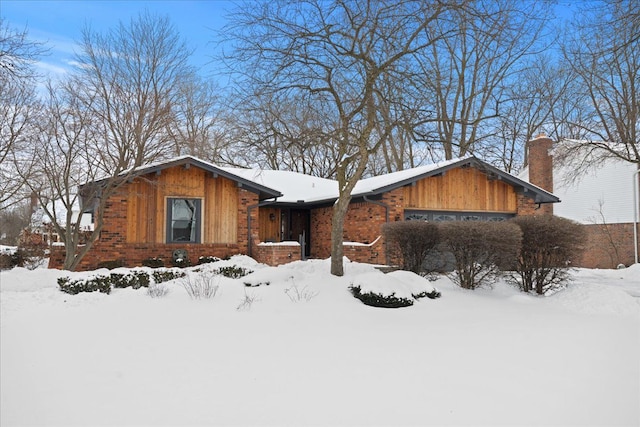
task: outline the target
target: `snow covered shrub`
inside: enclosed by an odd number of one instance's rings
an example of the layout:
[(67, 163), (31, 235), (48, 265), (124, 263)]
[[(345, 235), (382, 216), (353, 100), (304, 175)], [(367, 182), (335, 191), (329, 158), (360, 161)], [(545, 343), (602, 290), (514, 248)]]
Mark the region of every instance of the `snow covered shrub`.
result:
[(403, 269), (417, 273), (423, 271), (427, 257), (435, 248), (439, 241), (439, 231), (436, 224), (422, 221), (403, 221), (401, 222), (392, 222), (384, 224), (382, 230), (383, 235), (387, 244), (387, 249), (392, 253), (397, 253), (400, 255)]
[(219, 288), (215, 274), (207, 275), (200, 274), (196, 276), (185, 275), (182, 279), (182, 284), (189, 296), (193, 299), (211, 299), (215, 297)]
[(571, 261), (580, 255), (585, 239), (584, 228), (579, 224), (570, 220), (550, 215), (539, 215), (535, 216), (523, 216), (510, 220), (522, 230), (522, 246), (514, 273), (509, 276), (509, 281), (519, 286), (522, 291), (529, 292), (534, 290), (539, 294), (543, 294), (550, 290), (564, 285), (570, 279), (570, 269)]
[(434, 289), (433, 291), (429, 292), (424, 291), (416, 294), (412, 294), (413, 298), (417, 300), (426, 297), (430, 299), (436, 299), (441, 297), (441, 292), (437, 291), (439, 290)]
[(103, 268), (105, 268), (111, 270), (117, 268), (119, 268), (124, 266), (124, 262), (121, 260), (106, 260), (108, 261), (103, 261), (98, 264), (98, 269)]
[(455, 260), (455, 269), (450, 278), (463, 289), (475, 289), (483, 285), (493, 283), (501, 270), (507, 269), (513, 266), (516, 261), (521, 245), (522, 233), (516, 225), (510, 222), (457, 221), (440, 224), (440, 235), (448, 251), (452, 253)]
[(147, 289), (147, 293), (150, 297), (155, 298), (159, 298), (165, 296), (169, 291), (168, 287), (163, 283), (155, 283), (150, 285)]
[(183, 268), (185, 268), (191, 266), (190, 260), (186, 257), (184, 258), (176, 258), (172, 263), (174, 267)]
[(160, 258), (153, 257), (142, 260), (142, 264), (143, 266), (153, 268), (159, 268), (164, 267), (164, 260)]
[(111, 273), (110, 278), (111, 284), (116, 288), (124, 288), (131, 287), (134, 289), (138, 289), (142, 287), (148, 287), (150, 283), (150, 279), (149, 274), (143, 271), (132, 271), (126, 274), (115, 273)]
[(394, 292), (388, 296), (373, 292), (361, 292), (361, 286), (350, 286), (349, 289), (353, 296), (358, 299), (366, 305), (375, 307), (390, 308), (398, 308), (412, 306), (414, 302), (412, 299), (401, 297), (396, 297)]
[(218, 274), (228, 278), (236, 279), (241, 278), (253, 272), (252, 270), (242, 267), (235, 266), (231, 266), (221, 267), (215, 270), (215, 274)]
[(199, 265), (208, 263), (212, 263), (220, 261), (221, 259), (217, 257), (213, 256), (201, 256), (200, 258), (199, 256), (198, 263)]
[(164, 270), (154, 270), (152, 273), (153, 278), (155, 283), (157, 284), (165, 282), (179, 278), (185, 277), (185, 273), (180, 271)]
[(72, 280), (68, 277), (60, 277), (57, 281), (61, 291), (73, 295), (83, 292), (94, 292), (96, 291), (108, 294), (111, 292), (111, 281), (110, 276), (97, 276), (89, 278)]

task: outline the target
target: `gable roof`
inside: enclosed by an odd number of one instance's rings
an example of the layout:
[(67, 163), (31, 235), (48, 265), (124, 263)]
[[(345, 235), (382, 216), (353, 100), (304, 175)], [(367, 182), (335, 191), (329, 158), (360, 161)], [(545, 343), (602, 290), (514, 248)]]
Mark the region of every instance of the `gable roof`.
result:
[[(334, 202), (339, 196), (337, 181), (289, 171), (250, 169), (220, 167), (206, 161), (187, 155), (133, 169), (122, 173), (124, 175), (138, 176), (161, 171), (168, 168), (179, 166), (200, 168), (217, 176), (221, 176), (236, 182), (241, 187), (258, 194), (260, 200), (274, 199), (273, 203), (284, 204), (321, 204)], [(555, 203), (561, 201), (555, 195), (516, 176), (500, 170), (489, 164), (473, 156), (459, 158), (363, 179), (357, 182), (352, 193), (353, 198), (376, 196), (416, 182), (422, 179), (444, 173), (448, 170), (460, 167), (470, 166), (480, 169), (490, 176), (503, 181), (530, 195), (536, 203)]]
[[(438, 175), (456, 167), (472, 166), (482, 170), (489, 175), (505, 182), (530, 194), (536, 203), (556, 203), (561, 200), (551, 193), (511, 174), (500, 170), (489, 164), (473, 156), (468, 156), (454, 159), (359, 180), (352, 193), (353, 198), (369, 196), (376, 196), (413, 183), (427, 177)], [(222, 168), (246, 179), (256, 181), (277, 189), (284, 195), (276, 202), (281, 203), (300, 203), (317, 204), (334, 202), (338, 197), (338, 185), (337, 181), (307, 175), (294, 172), (252, 169)]]
[[(252, 192), (258, 194), (260, 200), (280, 197), (283, 195), (279, 191), (267, 186), (235, 174), (230, 171), (198, 158), (188, 155), (177, 157), (171, 160), (158, 162), (136, 168), (124, 171), (119, 175), (129, 175), (133, 177), (139, 176), (162, 171), (162, 170), (178, 166), (188, 167), (193, 166), (211, 173), (215, 176), (221, 176), (238, 183), (240, 187)], [(105, 180), (100, 180), (93, 183), (98, 183)]]

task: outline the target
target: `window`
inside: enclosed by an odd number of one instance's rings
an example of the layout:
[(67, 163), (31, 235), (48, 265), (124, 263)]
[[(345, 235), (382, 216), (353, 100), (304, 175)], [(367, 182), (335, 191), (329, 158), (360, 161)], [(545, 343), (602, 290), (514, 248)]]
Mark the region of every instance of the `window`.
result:
[(168, 198), (167, 201), (167, 243), (200, 243), (201, 213), (201, 199)]
[(405, 220), (411, 220), (432, 221), (436, 222), (445, 221), (504, 221), (515, 216), (513, 214), (489, 212), (446, 212), (422, 210), (405, 210)]

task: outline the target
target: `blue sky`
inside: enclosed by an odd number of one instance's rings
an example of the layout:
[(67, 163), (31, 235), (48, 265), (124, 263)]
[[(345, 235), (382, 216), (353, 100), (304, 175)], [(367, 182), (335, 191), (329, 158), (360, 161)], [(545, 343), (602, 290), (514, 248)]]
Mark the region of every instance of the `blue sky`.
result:
[(82, 28), (88, 23), (94, 31), (103, 32), (114, 27), (121, 21), (126, 22), (146, 9), (150, 12), (168, 16), (180, 34), (195, 51), (192, 64), (202, 68), (202, 74), (206, 75), (211, 66), (207, 64), (214, 49), (210, 43), (215, 37), (214, 30), (219, 29), (224, 25), (224, 14), (234, 5), (230, 2), (221, 0), (179, 1), (44, 1), (0, 0), (0, 15), (11, 27), (28, 30), (30, 38), (47, 43), (51, 50), (48, 56), (44, 57), (39, 65), (41, 73), (53, 73), (52, 78), (60, 74), (70, 67), (77, 41), (80, 37)]

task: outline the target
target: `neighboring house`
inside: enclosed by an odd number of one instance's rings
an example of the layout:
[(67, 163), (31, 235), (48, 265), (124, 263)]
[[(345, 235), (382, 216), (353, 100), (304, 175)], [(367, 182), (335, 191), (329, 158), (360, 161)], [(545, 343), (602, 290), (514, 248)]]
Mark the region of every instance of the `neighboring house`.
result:
[[(547, 137), (542, 135), (529, 142), (529, 166), (524, 169), (520, 177), (552, 192), (563, 202), (549, 207), (555, 215), (573, 220), (584, 225), (587, 236), (587, 240), (583, 256), (575, 262), (577, 266), (592, 268), (614, 268), (621, 264), (628, 266), (635, 262), (634, 225), (634, 192), (633, 179), (638, 180), (637, 165), (618, 159), (597, 160), (575, 155), (571, 160), (558, 161), (553, 157), (568, 147), (556, 144)], [(585, 163), (588, 167), (582, 167)], [(535, 172), (531, 173), (533, 167)]]
[[(38, 206), (36, 201), (32, 199), (32, 212), (28, 229), (23, 231), (23, 234), (29, 234), (31, 243), (43, 243), (49, 245), (62, 241), (59, 236), (50, 217), (46, 214), (45, 210), (42, 206)], [(81, 231), (93, 231), (92, 213), (81, 213), (78, 200), (76, 200), (72, 207), (72, 218), (80, 218), (80, 227)], [(67, 210), (59, 199), (58, 201), (49, 203), (47, 208), (50, 212), (54, 212), (57, 219), (62, 222), (66, 221)]]
[[(192, 263), (202, 256), (226, 257), (236, 254), (247, 254), (264, 263), (276, 265), (308, 257), (325, 258), (330, 256), (332, 207), (338, 195), (338, 185), (336, 181), (291, 172), (229, 168), (223, 168), (190, 156), (183, 156), (173, 160), (136, 169), (135, 177), (107, 201), (100, 238), (79, 265), (81, 269), (94, 269), (103, 261), (121, 260), (127, 266), (139, 265), (147, 258), (171, 259), (175, 250), (185, 250)], [(434, 221), (457, 220), (476, 220), (499, 221), (518, 215), (526, 215), (546, 212), (544, 206), (560, 201), (553, 194), (473, 157), (466, 157), (361, 180), (354, 189), (352, 200), (344, 225), (345, 255), (353, 260), (372, 263), (388, 262), (380, 229), (385, 222), (417, 219)], [(50, 267), (60, 268), (62, 256), (60, 252), (52, 255)]]

